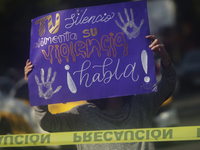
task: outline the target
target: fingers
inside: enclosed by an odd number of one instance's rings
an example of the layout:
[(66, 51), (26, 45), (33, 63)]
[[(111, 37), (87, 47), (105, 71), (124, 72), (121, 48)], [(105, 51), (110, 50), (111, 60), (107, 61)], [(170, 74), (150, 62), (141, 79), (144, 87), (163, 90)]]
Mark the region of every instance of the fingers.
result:
[(150, 46), (151, 50), (155, 51), (156, 50), (161, 51), (164, 47), (164, 45), (162, 44), (157, 44), (155, 45), (151, 47)]
[(38, 86), (40, 84), (39, 81), (39, 77), (38, 79), (37, 75), (35, 75), (35, 80)]
[(126, 8), (124, 8), (124, 10), (127, 20), (128, 23), (130, 19), (129, 20), (129, 16)]
[(125, 22), (122, 17), (121, 15), (122, 14), (118, 12), (118, 15), (122, 23), (125, 24)]
[(156, 39), (155, 35), (147, 35), (146, 38), (148, 38), (152, 41), (154, 41)]
[(139, 30), (144, 23), (144, 19), (142, 19), (139, 27), (138, 26)]
[(32, 65), (33, 66), (31, 62), (30, 63), (29, 59), (27, 59), (26, 64), (25, 68), (26, 67), (30, 67)]
[(26, 62), (26, 66), (24, 68), (24, 78), (27, 82), (28, 80), (28, 75), (32, 70), (33, 66), (31, 62), (30, 63), (29, 58)]
[(152, 42), (149, 46), (149, 48), (155, 52), (155, 54), (157, 54), (161, 59), (166, 58), (167, 58), (168, 60), (169, 56), (166, 50), (165, 49), (164, 44), (155, 37), (157, 36), (151, 35), (147, 35), (146, 38), (149, 38)]
[(158, 49), (160, 51), (163, 47), (164, 49), (164, 46), (161, 41), (160, 41), (153, 35), (147, 35), (146, 38), (149, 38), (152, 42), (149, 46), (150, 49), (151, 47), (151, 50), (155, 50)]
[(63, 86), (58, 86), (54, 92), (52, 93), (55, 93), (59, 91), (62, 87)]
[(118, 27), (122, 29), (123, 27), (119, 24), (117, 20), (115, 20), (116, 23)]
[(27, 59), (26, 64), (30, 63), (29, 62), (29, 59)]
[(42, 67), (40, 71), (41, 76), (41, 80), (43, 84), (45, 83), (44, 78), (44, 69)]
[(57, 72), (54, 72), (53, 75), (52, 80), (51, 78), (51, 83), (53, 83), (55, 79)]
[(131, 14), (131, 18), (133, 22), (134, 20), (133, 9), (130, 9)]
[(49, 82), (50, 77), (52, 72), (52, 68), (50, 66), (48, 69), (47, 79), (46, 82)]
[(32, 63), (28, 61), (30, 60), (27, 60), (26, 65), (24, 68), (24, 71), (27, 72), (28, 70), (32, 70), (33, 65), (32, 64)]

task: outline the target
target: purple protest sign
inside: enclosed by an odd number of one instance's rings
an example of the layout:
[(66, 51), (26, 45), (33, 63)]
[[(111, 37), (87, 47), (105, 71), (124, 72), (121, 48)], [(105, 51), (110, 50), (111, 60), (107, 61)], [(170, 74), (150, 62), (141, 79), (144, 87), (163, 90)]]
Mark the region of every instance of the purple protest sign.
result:
[(58, 11), (36, 18), (32, 20), (30, 55), (30, 60), (34, 66), (33, 70), (29, 76), (29, 81), (30, 101), (32, 106), (43, 105), (57, 103), (62, 103), (72, 101), (87, 100), (129, 95), (156, 92), (156, 84), (153, 54), (149, 48), (150, 40), (145, 38), (149, 33), (148, 16), (147, 12), (146, 1), (138, 1), (136, 2), (130, 2), (113, 4), (73, 9)]

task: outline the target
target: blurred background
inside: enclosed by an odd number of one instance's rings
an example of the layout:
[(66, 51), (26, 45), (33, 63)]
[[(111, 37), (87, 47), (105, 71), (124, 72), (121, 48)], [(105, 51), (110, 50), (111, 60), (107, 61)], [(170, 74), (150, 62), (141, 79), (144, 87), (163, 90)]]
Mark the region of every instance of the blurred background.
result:
[[(31, 19), (51, 12), (66, 9), (114, 3), (123, 2), (128, 0), (0, 0), (0, 26), (1, 30), (0, 39), (0, 135), (10, 134), (39, 133), (43, 132), (35, 121), (33, 108), (29, 104), (28, 85), (23, 79), (23, 71), (26, 61), (29, 57)], [(162, 40), (177, 70), (178, 78), (176, 89), (171, 97), (163, 105), (157, 114), (154, 119), (154, 126), (157, 127), (182, 126), (200, 126), (200, 35), (200, 0), (147, 0), (150, 30), (150, 34), (154, 34)], [(174, 142), (162, 142), (156, 143), (156, 150), (186, 150), (190, 149), (195, 150), (200, 150), (200, 141), (176, 141)], [(84, 102), (50, 106), (52, 113), (67, 110), (74, 106)], [(158, 82), (161, 76), (160, 71), (160, 59), (155, 55), (156, 78), (157, 77)], [(40, 149), (77, 149), (73, 146), (52, 146), (50, 147), (37, 147)], [(26, 149), (26, 147), (21, 148), (14, 148), (17, 149)], [(1, 149), (14, 149), (12, 148), (0, 148)]]

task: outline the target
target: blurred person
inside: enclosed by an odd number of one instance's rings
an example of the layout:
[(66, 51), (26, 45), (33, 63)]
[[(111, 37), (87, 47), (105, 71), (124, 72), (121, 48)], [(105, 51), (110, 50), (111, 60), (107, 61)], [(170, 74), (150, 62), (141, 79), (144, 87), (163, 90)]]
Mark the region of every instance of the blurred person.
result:
[(0, 95), (4, 95), (4, 96), (9, 94), (9, 93), (11, 90), (13, 86), (13, 83), (9, 77), (3, 76), (4, 77), (0, 77)]
[[(157, 54), (161, 59), (161, 66), (162, 78), (158, 85), (158, 91), (155, 93), (137, 95), (121, 97), (109, 98), (97, 100), (90, 100), (86, 103), (82, 105), (77, 106), (66, 112), (57, 114), (51, 114), (48, 109), (48, 105), (38, 106), (34, 106), (35, 110), (36, 118), (41, 127), (45, 130), (49, 132), (56, 132), (79, 131), (101, 130), (118, 129), (123, 129), (146, 128), (152, 128), (152, 121), (155, 114), (158, 110), (164, 101), (168, 99), (172, 93), (175, 87), (176, 81), (176, 72), (167, 52), (164, 47), (161, 41), (159, 41), (154, 35), (149, 35), (145, 37), (152, 41), (150, 46), (151, 50)], [(78, 150), (94, 150), (124, 149), (129, 150), (133, 149), (138, 150), (154, 150), (155, 148), (153, 142), (140, 142), (136, 143), (115, 143), (93, 144), (81, 144), (76, 146)], [(32, 63), (27, 60), (26, 65), (24, 71), (25, 77), (24, 75), (25, 80), (28, 80), (28, 74), (34, 69)]]
[[(14, 83), (11, 78), (12, 77), (5, 76), (4, 78), (4, 76), (0, 78), (0, 135), (15, 134), (39, 133), (46, 133), (45, 131), (41, 129), (41, 128), (36, 121), (33, 107), (30, 107), (28, 92), (28, 86), (27, 81), (23, 78), (19, 80), (14, 84), (12, 83)], [(19, 147), (21, 148), (16, 147), (13, 147), (5, 149), (31, 149), (31, 147)], [(45, 149), (50, 148), (45, 146), (41, 149)], [(53, 148), (53, 146), (50, 147)], [(34, 149), (36, 148), (35, 146)]]
[[(34, 112), (34, 111), (32, 107), (30, 107), (29, 98), (27, 95), (28, 91), (27, 81), (23, 78), (20, 80), (15, 84), (13, 84), (12, 80), (10, 77), (4, 76), (0, 78), (0, 133), (1, 135), (8, 134), (14, 134), (31, 133), (35, 133), (44, 132), (37, 123), (35, 119)], [(20, 87), (19, 85), (20, 82)]]
[[(2, 76), (4, 77), (0, 77), (0, 107), (3, 105), (3, 100), (9, 93), (12, 88), (13, 85), (10, 79), (11, 78), (6, 77)], [(2, 135), (6, 134), (11, 133), (11, 128), (9, 123), (7, 119), (1, 110), (0, 108), (0, 134), (1, 135)]]
[[(178, 126), (179, 124), (179, 120), (176, 108), (174, 108), (172, 104), (173, 104), (173, 95), (171, 95), (161, 106), (160, 108), (155, 115), (154, 119), (153, 120), (153, 126), (158, 127), (167, 127)], [(161, 78), (162, 78), (161, 67), (161, 59), (157, 56), (155, 54), (154, 58), (155, 62), (155, 66), (156, 78), (157, 83), (160, 82)]]

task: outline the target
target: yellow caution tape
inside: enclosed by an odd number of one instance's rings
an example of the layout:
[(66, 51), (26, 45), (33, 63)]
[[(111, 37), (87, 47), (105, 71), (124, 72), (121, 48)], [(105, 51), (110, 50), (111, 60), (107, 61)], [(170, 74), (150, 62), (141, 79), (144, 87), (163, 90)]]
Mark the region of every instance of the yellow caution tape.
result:
[(135, 129), (113, 130), (100, 130), (92, 131), (70, 132), (66, 132), (38, 134), (29, 134), (7, 135), (0, 135), (0, 147), (13, 147), (32, 146), (36, 146), (59, 145), (69, 145), (82, 144), (113, 143), (136, 142), (140, 142), (144, 141), (148, 142), (169, 141), (195, 140), (200, 140), (200, 126), (189, 126), (185, 127), (178, 127), (156, 128), (147, 128)]

